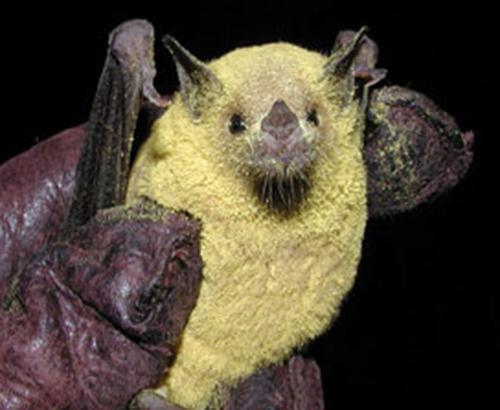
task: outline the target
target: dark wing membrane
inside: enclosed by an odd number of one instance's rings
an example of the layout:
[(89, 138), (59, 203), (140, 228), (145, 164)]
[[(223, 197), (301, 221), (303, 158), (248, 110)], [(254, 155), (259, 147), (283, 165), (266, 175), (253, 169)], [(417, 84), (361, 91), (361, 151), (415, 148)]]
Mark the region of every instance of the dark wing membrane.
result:
[(154, 30), (151, 24), (142, 20), (133, 20), (125, 23), (114, 30), (110, 35), (108, 52), (92, 107), (87, 128), (87, 135), (83, 145), (80, 159), (77, 169), (74, 196), (62, 235), (66, 238), (75, 228), (84, 224), (99, 210), (122, 204), (125, 196), (133, 138), (141, 106), (146, 102), (151, 106), (161, 108), (166, 104), (155, 90), (153, 84), (155, 74), (154, 59)]
[(396, 213), (409, 210), (424, 202), (434, 198), (457, 184), (467, 171), (472, 161), (472, 147), (474, 136), (472, 132), (462, 132), (454, 119), (423, 94), (398, 86), (383, 87), (373, 92), (368, 109), (368, 117), (365, 135), (364, 157), (367, 169), (368, 185), (368, 204), (370, 217)]

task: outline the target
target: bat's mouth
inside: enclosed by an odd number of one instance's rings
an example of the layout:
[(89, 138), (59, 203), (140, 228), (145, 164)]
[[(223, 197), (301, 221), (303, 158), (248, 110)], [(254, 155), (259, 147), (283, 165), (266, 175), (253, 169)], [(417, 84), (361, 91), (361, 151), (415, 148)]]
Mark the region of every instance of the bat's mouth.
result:
[(255, 191), (261, 202), (265, 204), (272, 211), (284, 214), (290, 214), (297, 210), (306, 196), (309, 189), (309, 181), (306, 175), (296, 175), (285, 179), (268, 174), (263, 177), (256, 180), (255, 187)]
[(288, 213), (296, 210), (306, 195), (309, 187), (308, 170), (314, 159), (314, 150), (305, 130), (301, 125), (298, 118), (283, 100), (277, 100), (273, 105), (270, 111), (261, 123), (261, 128), (257, 137), (252, 143), (251, 164), (256, 176), (256, 192), (262, 202), (266, 204), (270, 209)]

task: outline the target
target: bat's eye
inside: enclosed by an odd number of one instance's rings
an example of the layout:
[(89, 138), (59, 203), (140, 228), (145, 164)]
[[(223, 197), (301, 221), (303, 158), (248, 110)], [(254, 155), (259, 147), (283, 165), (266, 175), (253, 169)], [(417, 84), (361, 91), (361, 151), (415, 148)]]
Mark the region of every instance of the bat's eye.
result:
[(239, 134), (245, 131), (247, 127), (246, 126), (245, 122), (242, 116), (238, 114), (233, 114), (231, 118), (230, 117), (229, 125), (228, 127), (231, 134)]
[(318, 126), (319, 124), (319, 119), (317, 113), (318, 112), (314, 109), (312, 109), (308, 111), (306, 119), (309, 123), (315, 126)]

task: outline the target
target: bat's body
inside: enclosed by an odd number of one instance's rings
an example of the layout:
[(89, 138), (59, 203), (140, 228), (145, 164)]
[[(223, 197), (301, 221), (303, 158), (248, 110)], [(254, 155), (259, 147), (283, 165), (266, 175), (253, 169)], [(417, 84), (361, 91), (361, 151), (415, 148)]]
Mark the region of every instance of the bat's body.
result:
[[(201, 251), (205, 266), (200, 296), (188, 323), (176, 361), (160, 391), (175, 403), (194, 409), (206, 407), (218, 386), (231, 385), (262, 365), (278, 362), (327, 328), (336, 312), (343, 297), (352, 285), (359, 259), (366, 218), (366, 182), (361, 150), (364, 114), (341, 80), (330, 82), (321, 78), (327, 57), (287, 44), (272, 44), (266, 46), (237, 50), (207, 65), (223, 86), (223, 91), (208, 90), (203, 114), (194, 118), (177, 94), (172, 105), (156, 124), (151, 137), (142, 148), (133, 169), (129, 185), (128, 200), (133, 201), (141, 195), (147, 195), (170, 207), (185, 209), (202, 220), (203, 229)], [(286, 155), (300, 157), (312, 154), (307, 166), (297, 172), (307, 172), (307, 186), (286, 184), (288, 176), (280, 167), (281, 162), (270, 154), (266, 158), (280, 183), (275, 183), (274, 190), (302, 191), (280, 193), (294, 203), (284, 212), (273, 209), (271, 187), (260, 186), (268, 197), (265, 201), (256, 190), (256, 179), (264, 167), (258, 163), (266, 154), (254, 157), (266, 118), (276, 120), (277, 114), (290, 116), (308, 144), (304, 152), (292, 147)], [(226, 124), (234, 112), (245, 114), (248, 131), (245, 135), (231, 135)], [(307, 110), (313, 106), (319, 119), (314, 125), (306, 124)], [(288, 168), (294, 162), (288, 158)]]
[[(155, 387), (170, 403), (145, 389), (129, 408), (172, 408), (172, 402), (190, 410), (211, 407), (236, 408), (319, 408), (321, 391), (316, 365), (306, 369), (303, 360), (292, 359), (286, 366), (260, 372), (260, 368), (281, 361), (328, 327), (353, 283), (358, 264), (366, 218), (409, 210), (455, 185), (463, 177), (472, 160), (473, 132), (461, 133), (454, 119), (423, 94), (395, 85), (368, 92), (387, 72), (375, 67), (378, 47), (363, 32), (340, 31), (330, 57), (284, 43), (238, 49), (205, 66), (169, 36), (164, 39), (175, 60), (181, 87), (166, 112), (167, 101), (154, 90), (153, 27), (146, 21), (134, 20), (117, 27), (110, 35), (108, 52), (94, 101), (76, 171), (70, 154), (60, 165), (54, 159), (80, 138), (81, 128), (69, 130), (64, 140), (59, 137), (0, 169), (7, 188), (0, 197), (4, 216), (0, 220), (0, 262), (0, 312), (7, 321), (27, 304), (14, 302), (20, 288), (41, 291), (26, 303), (44, 314), (52, 312), (38, 308), (54, 295), (49, 284), (25, 287), (33, 277), (24, 267), (40, 261), (44, 278), (52, 265), (65, 281), (79, 286), (71, 306), (81, 306), (81, 295), (91, 295), (108, 328), (95, 339), (92, 331), (83, 331), (84, 340), (93, 340), (89, 353), (101, 363), (96, 367), (92, 361), (63, 370), (63, 396), (54, 393), (53, 380), (44, 368), (47, 384), (21, 376), (46, 358), (53, 363), (67, 363), (66, 335), (60, 344), (51, 343), (57, 332), (31, 333), (20, 328), (19, 333), (32, 348), (34, 334), (45, 355), (34, 349), (25, 361), (13, 360), (10, 374), (0, 381), (0, 389), (8, 391), (6, 407), (53, 407), (64, 402), (79, 407), (123, 407), (138, 390), (166, 375)], [(145, 195), (168, 207), (187, 210), (202, 222), (201, 254), (205, 265), (199, 297), (186, 328), (182, 331), (197, 295), (199, 275), (184, 275), (193, 260), (199, 273), (200, 263), (184, 231), (168, 231), (174, 226), (159, 218), (159, 206), (148, 200), (107, 213), (121, 216), (109, 231), (106, 217), (89, 223), (98, 210), (123, 204), (126, 192), (129, 204)], [(144, 109), (151, 121), (161, 115), (140, 151), (129, 178), (129, 158), (140, 109)], [(149, 348), (157, 358), (135, 365), (131, 355), (94, 347), (134, 328), (126, 338), (139, 359)], [(143, 211), (155, 218), (154, 229), (146, 229)], [(46, 265), (43, 248), (57, 250)], [(64, 245), (76, 259), (61, 258)], [(109, 288), (109, 272), (121, 281)], [(227, 388), (243, 380), (227, 397)], [(87, 280), (96, 274), (104, 283)], [(82, 391), (70, 386), (84, 382)], [(82, 245), (74, 246), (77, 231)], [(124, 368), (114, 375), (105, 369), (117, 369)], [(86, 317), (81, 311), (71, 321)], [(123, 234), (121, 222), (130, 228)], [(5, 347), (14, 343), (7, 336)], [(30, 323), (43, 330), (31, 317)]]

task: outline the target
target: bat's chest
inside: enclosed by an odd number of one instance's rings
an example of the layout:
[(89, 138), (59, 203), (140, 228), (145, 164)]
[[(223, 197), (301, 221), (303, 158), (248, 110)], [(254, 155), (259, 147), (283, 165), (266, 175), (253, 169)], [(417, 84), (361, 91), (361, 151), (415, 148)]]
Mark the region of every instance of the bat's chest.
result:
[(348, 255), (340, 253), (331, 232), (316, 233), (299, 237), (287, 234), (285, 229), (279, 232), (260, 231), (252, 224), (211, 225), (209, 221), (204, 225), (205, 233), (202, 243), (202, 256), (205, 263), (204, 274), (205, 279), (198, 302), (187, 329), (199, 342), (204, 344), (216, 354), (229, 356), (231, 361), (255, 362), (267, 362), (279, 359), (295, 346), (302, 344), (317, 335), (328, 325), (341, 297), (350, 286), (355, 269), (355, 264)]
[(171, 391), (180, 390), (183, 383), (192, 382), (193, 373), (201, 373), (205, 375), (195, 383), (206, 384), (207, 389), (219, 380), (229, 382), (252, 372), (256, 367), (281, 360), (296, 347), (304, 344), (322, 332), (330, 323), (345, 292), (350, 288), (355, 273), (359, 249), (352, 248), (352, 252), (340, 251), (331, 232), (310, 232), (307, 242), (303, 236), (287, 235), (285, 229), (273, 236), (269, 231), (259, 231), (254, 224), (244, 223), (212, 224), (205, 218), (202, 252), (204, 263), (204, 279), (198, 301), (187, 326), (177, 360), (180, 365), (174, 366), (169, 381)]
[(311, 322), (317, 320), (329, 322), (335, 298), (331, 295), (346, 288), (346, 278), (350, 281), (352, 266), (346, 266), (346, 255), (340, 252), (336, 245), (334, 236), (329, 232), (307, 234), (297, 237), (284, 231), (276, 232), (260, 232), (253, 226), (245, 224), (235, 224), (214, 235), (206, 235), (202, 243), (202, 257), (206, 264), (205, 269), (206, 282), (203, 287), (201, 296), (209, 302), (210, 309), (218, 310), (218, 317), (227, 317), (220, 331), (227, 332), (228, 339), (237, 332), (246, 339), (251, 339), (252, 349), (265, 344), (268, 348), (270, 337), (275, 342), (280, 338), (285, 338), (303, 328), (304, 334), (311, 331)]

